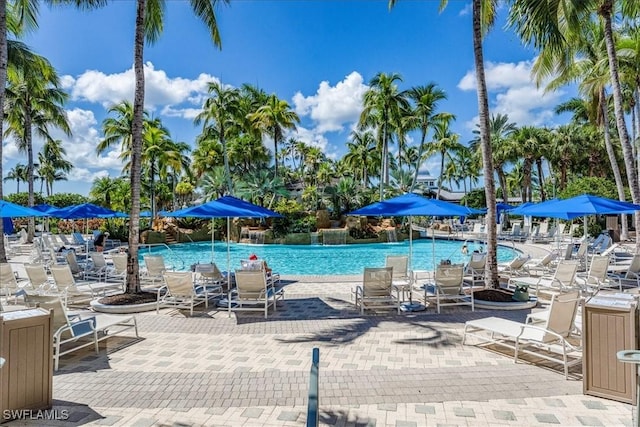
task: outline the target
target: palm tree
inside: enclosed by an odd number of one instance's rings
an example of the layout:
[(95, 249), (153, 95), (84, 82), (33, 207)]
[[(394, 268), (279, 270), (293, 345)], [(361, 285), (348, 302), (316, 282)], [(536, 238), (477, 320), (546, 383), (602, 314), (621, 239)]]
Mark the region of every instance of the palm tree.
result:
[(375, 152), (375, 139), (372, 131), (361, 131), (353, 130), (350, 135), (351, 141), (347, 142), (348, 153), (343, 157), (344, 161), (354, 172), (355, 176), (361, 178), (359, 180), (361, 188), (366, 188), (369, 183), (369, 171), (376, 159)]
[(439, 200), (443, 177), (445, 171), (445, 162), (448, 158), (449, 162), (452, 157), (451, 153), (461, 150), (463, 146), (459, 142), (459, 135), (452, 133), (449, 126), (452, 116), (449, 117), (449, 118), (437, 121), (433, 126), (434, 132), (434, 140), (428, 145), (427, 152), (430, 155), (437, 153), (441, 155), (440, 172), (438, 180), (438, 188), (436, 198)]
[[(52, 140), (49, 130), (52, 126), (60, 129), (67, 135), (71, 135), (71, 130), (62, 106), (67, 98), (67, 94), (59, 87), (60, 83), (57, 73), (49, 62), (43, 57), (39, 57), (27, 66), (9, 68), (7, 77), (8, 83), (6, 90), (5, 111), (7, 127), (4, 132), (5, 137), (10, 136), (14, 137), (20, 151), (27, 154), (28, 193), (28, 206), (34, 206), (34, 170), (33, 137), (34, 132), (46, 140)], [(29, 238), (33, 239), (34, 229), (34, 221), (29, 220)]]
[(262, 133), (270, 136), (274, 143), (274, 158), (275, 164), (274, 175), (278, 178), (278, 144), (282, 142), (284, 138), (284, 133), (285, 129), (296, 130), (296, 123), (300, 122), (299, 116), (294, 112), (286, 101), (279, 99), (275, 94), (271, 94), (268, 98), (266, 103), (258, 108), (256, 112), (250, 115), (250, 119), (258, 130)]
[(16, 180), (17, 186), (16, 193), (20, 193), (20, 183), (21, 181), (26, 183), (28, 181), (27, 170), (27, 166), (23, 164), (18, 163), (11, 169), (9, 171), (7, 175), (4, 179), (5, 182), (11, 180)]
[(407, 95), (409, 99), (413, 102), (413, 108), (410, 114), (410, 121), (415, 129), (420, 129), (420, 142), (418, 146), (417, 161), (414, 171), (414, 175), (410, 190), (412, 192), (416, 184), (420, 167), (424, 160), (424, 154), (427, 135), (430, 129), (436, 121), (445, 119), (448, 117), (454, 118), (450, 113), (436, 113), (439, 102), (447, 99), (446, 93), (437, 87), (435, 83), (430, 83), (426, 85), (414, 87), (408, 90)]
[[(535, 48), (549, 51), (558, 58), (564, 56), (567, 60), (573, 56), (566, 54), (571, 52), (575, 43), (571, 36), (579, 31), (580, 27), (590, 20), (592, 13), (597, 13), (604, 25), (604, 38), (608, 60), (610, 80), (614, 103), (614, 110), (619, 139), (623, 154), (627, 178), (633, 202), (640, 203), (640, 186), (633, 154), (633, 150), (626, 125), (623, 106), (624, 102), (620, 75), (618, 69), (618, 61), (613, 31), (612, 18), (614, 11), (614, 0), (588, 0), (577, 2), (565, 0), (553, 2), (540, 2), (536, 0), (515, 0), (510, 11), (510, 23), (525, 42), (532, 42)], [(638, 2), (634, 0), (620, 0), (617, 4), (622, 12), (633, 18), (638, 17)], [(636, 230), (640, 230), (640, 215), (635, 215)], [(640, 251), (640, 233), (636, 233), (636, 248)]]
[(45, 184), (46, 182), (47, 196), (53, 195), (53, 184), (55, 181), (66, 180), (67, 178), (66, 174), (73, 169), (73, 164), (64, 158), (66, 151), (62, 145), (62, 141), (58, 140), (47, 140), (44, 144), (42, 151), (38, 155), (39, 165), (39, 175)]
[(229, 164), (229, 157), (227, 151), (227, 137), (234, 127), (238, 127), (235, 120), (239, 109), (239, 99), (240, 95), (238, 90), (226, 87), (218, 82), (209, 83), (208, 91), (211, 96), (205, 100), (203, 107), (203, 111), (195, 117), (194, 124), (198, 125), (203, 122), (203, 134), (208, 127), (215, 127), (215, 132), (222, 147), (226, 178), (227, 180), (227, 191), (232, 192), (231, 174)]
[(382, 201), (384, 186), (389, 184), (389, 142), (391, 138), (393, 124), (398, 123), (401, 116), (401, 111), (409, 110), (409, 104), (405, 92), (399, 92), (396, 82), (402, 81), (402, 77), (396, 73), (389, 74), (379, 73), (369, 81), (369, 88), (365, 93), (363, 99), (363, 110), (360, 115), (359, 124), (360, 129), (375, 128), (377, 132), (378, 148), (381, 153), (380, 197)]
[(92, 199), (96, 200), (103, 206), (112, 209), (112, 197), (117, 193), (121, 179), (117, 178), (113, 179), (108, 176), (94, 179), (92, 186), (89, 193)]

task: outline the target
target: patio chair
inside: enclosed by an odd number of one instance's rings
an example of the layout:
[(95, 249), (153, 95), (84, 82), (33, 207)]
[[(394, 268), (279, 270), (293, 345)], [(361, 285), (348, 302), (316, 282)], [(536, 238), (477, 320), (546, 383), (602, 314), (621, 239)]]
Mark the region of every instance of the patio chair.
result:
[(531, 276), (513, 277), (509, 279), (507, 287), (511, 289), (515, 289), (516, 285), (527, 285), (530, 293), (540, 296), (541, 293), (552, 295), (572, 290), (576, 288), (575, 279), (578, 267), (578, 263), (573, 261), (563, 261), (558, 264), (554, 273), (552, 276)]
[(160, 255), (145, 254), (143, 257), (145, 268), (140, 275), (141, 286), (146, 286), (156, 290), (164, 285), (164, 273), (168, 271), (164, 261), (164, 258)]
[(640, 288), (640, 254), (635, 254), (632, 259), (631, 262), (625, 270), (608, 274), (609, 279), (617, 282), (619, 288), (622, 292), (623, 287)]
[(241, 260), (241, 269), (247, 271), (253, 271), (260, 270), (264, 272), (267, 277), (268, 282), (275, 285), (279, 283), (280, 279), (280, 274), (269, 269), (265, 260), (256, 258), (256, 259)]
[(212, 294), (212, 296), (221, 296), (223, 292), (223, 286), (227, 286), (226, 278), (219, 269), (215, 263), (208, 264), (195, 264), (195, 283), (206, 288), (208, 292)]
[(608, 278), (607, 273), (610, 261), (609, 256), (601, 256), (597, 255), (592, 257), (588, 272), (585, 274), (577, 273), (575, 280), (582, 290), (583, 294), (592, 295), (596, 293), (604, 287), (608, 287), (612, 284)]
[(463, 341), (466, 345), (467, 337), (473, 337), (477, 339), (483, 344), (501, 345), (514, 350), (514, 363), (517, 363), (521, 354), (527, 354), (563, 365), (565, 377), (568, 380), (568, 371), (570, 367), (580, 364), (582, 360), (582, 351), (580, 343), (576, 343), (570, 339), (579, 305), (582, 301), (577, 290), (567, 293), (553, 296), (551, 302), (548, 316), (543, 325), (518, 322), (496, 317), (489, 317), (465, 322)]
[(82, 234), (83, 233), (77, 232), (73, 232), (72, 235), (76, 245), (80, 245), (84, 247), (86, 252), (95, 251), (95, 248), (92, 240), (86, 240)]
[(122, 288), (125, 289), (126, 288), (127, 268), (127, 259), (128, 255), (124, 253), (111, 254), (111, 259), (113, 264), (113, 268), (107, 270), (107, 273), (105, 279), (108, 282), (113, 282), (122, 283)]
[(530, 256), (526, 254), (524, 255), (519, 255), (509, 262), (505, 264), (499, 264), (498, 269), (499, 273), (502, 273), (509, 277), (514, 276), (521, 276), (528, 273), (525, 267), (526, 263), (530, 260)]
[(201, 286), (194, 286), (193, 277), (192, 272), (172, 272), (166, 271), (163, 273), (165, 285), (158, 289), (157, 294), (157, 299), (156, 312), (159, 313), (160, 306), (169, 306), (181, 309), (189, 309), (192, 317), (194, 307), (203, 303), (208, 307), (208, 295), (206, 289)]
[(398, 288), (393, 287), (393, 267), (383, 267), (381, 268), (365, 268), (363, 275), (363, 283), (355, 288), (355, 305), (362, 315), (365, 309), (392, 308), (396, 308), (397, 313), (400, 313), (400, 297)]
[(0, 295), (4, 296), (8, 304), (9, 298), (13, 295), (14, 304), (17, 304), (17, 300), (18, 296), (24, 296), (26, 288), (30, 288), (30, 284), (26, 282), (23, 286), (19, 285), (15, 274), (10, 263), (0, 263)]
[(55, 284), (52, 278), (48, 276), (45, 268), (44, 264), (36, 263), (28, 263), (23, 265), (24, 266), (31, 289), (33, 289), (37, 292), (51, 292), (56, 291)]
[(461, 265), (438, 265), (436, 269), (434, 280), (434, 284), (425, 286), (425, 292), (424, 296), (425, 304), (430, 300), (435, 300), (438, 314), (443, 306), (447, 306), (470, 305), (473, 312), (475, 310), (473, 292), (465, 293), (463, 286), (463, 279), (464, 267)]
[(392, 285), (398, 289), (403, 295), (406, 293), (411, 292), (411, 287), (413, 283), (413, 273), (409, 269), (408, 256), (402, 255), (387, 255), (385, 261), (385, 267), (392, 267)]
[(116, 334), (128, 329), (134, 328), (136, 337), (139, 337), (136, 318), (132, 316), (118, 316), (92, 313), (82, 314), (78, 313), (72, 314), (67, 312), (60, 298), (56, 296), (27, 295), (26, 299), (29, 306), (43, 308), (52, 312), (52, 327), (54, 370), (58, 370), (60, 356), (64, 355), (88, 346), (93, 346), (97, 355), (99, 351), (98, 342)]
[(472, 253), (469, 261), (464, 268), (464, 279), (469, 282), (472, 287), (479, 286), (484, 287), (485, 281), (486, 261), (487, 257), (486, 253)]
[(83, 282), (77, 283), (68, 265), (57, 265), (49, 267), (57, 290), (61, 293), (65, 306), (87, 303), (97, 297), (106, 295), (107, 291), (115, 291), (113, 284), (94, 282)]
[(104, 253), (100, 252), (90, 252), (89, 255), (91, 259), (92, 264), (90, 268), (85, 272), (85, 277), (89, 277), (98, 279), (106, 281), (106, 277), (113, 268), (107, 264)]
[(277, 299), (284, 299), (284, 293), (282, 289), (276, 288), (273, 284), (269, 282), (267, 277), (262, 270), (236, 270), (235, 275), (236, 288), (232, 294), (235, 294), (229, 306), (232, 311), (263, 311), (266, 319), (268, 316), (268, 310), (272, 305), (274, 312), (277, 311)]
[(524, 264), (523, 269), (528, 275), (533, 276), (549, 274), (551, 271), (552, 266), (558, 255), (554, 252), (548, 252), (543, 258), (539, 259), (530, 259)]

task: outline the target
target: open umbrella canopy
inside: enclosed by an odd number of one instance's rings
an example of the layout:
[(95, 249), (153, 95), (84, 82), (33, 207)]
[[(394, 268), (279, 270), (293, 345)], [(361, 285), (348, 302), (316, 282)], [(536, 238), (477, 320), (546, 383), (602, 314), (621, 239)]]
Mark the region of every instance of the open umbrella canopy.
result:
[(413, 193), (409, 193), (390, 199), (380, 201), (348, 213), (352, 215), (377, 216), (387, 215), (392, 216), (436, 216), (440, 217), (463, 216), (482, 213), (483, 211), (435, 199), (429, 199)]
[(577, 217), (590, 215), (605, 214), (630, 214), (640, 210), (640, 205), (586, 194), (571, 198), (560, 200), (554, 200), (522, 207), (513, 210), (509, 213), (531, 216), (556, 218), (569, 220)]
[(33, 209), (36, 210), (45, 214), (47, 214), (47, 216), (54, 216), (52, 215), (60, 209), (48, 204), (38, 204), (40, 205), (33, 206), (32, 210)]
[(251, 218), (277, 217), (281, 215), (273, 211), (230, 196), (223, 197), (200, 205), (166, 213), (166, 216), (179, 217), (214, 218), (232, 218), (236, 217)]
[(15, 204), (7, 201), (0, 200), (0, 217), (4, 218), (21, 217), (43, 217), (47, 215), (34, 209)]
[(84, 203), (86, 204), (75, 205), (59, 209), (51, 214), (52, 217), (64, 219), (77, 219), (100, 218), (126, 218), (129, 216), (125, 213), (119, 212), (103, 207), (89, 203)]
[(141, 211), (139, 215), (140, 218), (151, 218), (151, 212), (147, 210), (143, 211)]
[(230, 206), (245, 209), (260, 214), (260, 217), (282, 217), (282, 215), (276, 212), (269, 209), (263, 207), (232, 196), (223, 196), (215, 201), (226, 204)]

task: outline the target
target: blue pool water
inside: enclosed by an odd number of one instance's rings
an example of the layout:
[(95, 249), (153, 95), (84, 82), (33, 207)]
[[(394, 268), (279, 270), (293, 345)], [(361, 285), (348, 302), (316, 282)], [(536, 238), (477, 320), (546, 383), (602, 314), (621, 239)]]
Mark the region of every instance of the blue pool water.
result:
[[(230, 270), (240, 268), (240, 259), (246, 259), (252, 254), (265, 259), (273, 270), (285, 275), (346, 275), (361, 274), (365, 267), (384, 267), (386, 255), (409, 255), (409, 241), (398, 243), (360, 244), (332, 246), (312, 245), (256, 245), (230, 243)], [(163, 255), (166, 264), (178, 269), (188, 269), (192, 264), (212, 262), (211, 241), (173, 245), (168, 249), (162, 246), (139, 250), (141, 255), (150, 252)], [(435, 262), (439, 263), (441, 259), (449, 259), (454, 263), (467, 263), (469, 256), (461, 253), (462, 241), (435, 240)], [(422, 239), (413, 242), (412, 270), (433, 270), (432, 241)], [(223, 270), (227, 270), (227, 246), (225, 242), (216, 242), (214, 246), (214, 262)], [(506, 262), (514, 258), (517, 254), (513, 249), (506, 247), (498, 247), (498, 262)], [(468, 242), (469, 253), (480, 248), (480, 243)]]

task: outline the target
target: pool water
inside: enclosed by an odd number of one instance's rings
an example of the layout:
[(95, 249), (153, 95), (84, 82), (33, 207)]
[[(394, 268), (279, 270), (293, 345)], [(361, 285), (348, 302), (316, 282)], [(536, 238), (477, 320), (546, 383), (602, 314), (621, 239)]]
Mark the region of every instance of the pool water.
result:
[[(399, 243), (390, 243), (335, 245), (328, 246), (316, 245), (257, 245), (230, 243), (230, 269), (234, 270), (240, 267), (240, 260), (249, 258), (252, 253), (259, 257), (265, 259), (273, 270), (285, 275), (345, 275), (362, 274), (364, 267), (381, 267), (385, 265), (386, 255), (409, 255), (409, 241)], [(461, 252), (463, 241), (436, 240), (434, 245), (430, 239), (413, 241), (412, 270), (434, 270), (434, 264), (448, 258), (453, 263), (466, 263), (470, 256)], [(169, 248), (161, 246), (140, 250), (140, 260), (142, 264), (142, 255), (149, 252), (163, 255), (166, 264), (177, 269), (187, 269), (194, 263), (208, 263), (212, 261), (212, 249), (211, 242), (197, 242), (173, 245)], [(225, 242), (215, 242), (213, 256), (213, 261), (223, 270), (227, 270), (227, 246)], [(508, 262), (518, 254), (514, 249), (500, 246), (498, 250), (498, 262)], [(481, 243), (467, 242), (470, 254), (481, 247)], [(432, 250), (435, 245), (435, 257)]]

